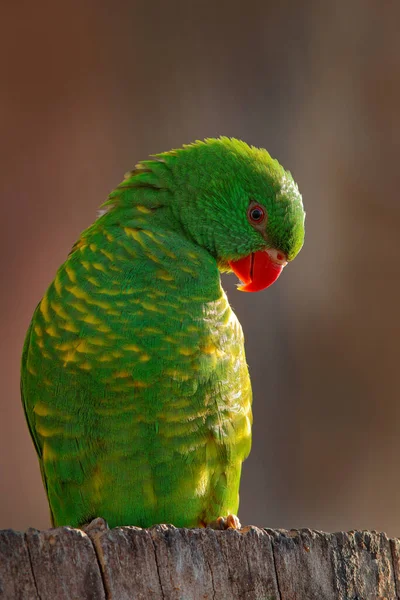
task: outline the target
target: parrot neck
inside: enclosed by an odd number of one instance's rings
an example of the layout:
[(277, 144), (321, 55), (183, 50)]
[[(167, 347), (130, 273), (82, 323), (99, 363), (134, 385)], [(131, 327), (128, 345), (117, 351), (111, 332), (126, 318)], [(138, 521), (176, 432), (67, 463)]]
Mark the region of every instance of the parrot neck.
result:
[(74, 247), (70, 257), (70, 262), (75, 265), (75, 269), (97, 266), (97, 274), (108, 286), (110, 281), (123, 288), (140, 285), (147, 289), (155, 288), (158, 282), (161, 290), (167, 286), (169, 294), (176, 293), (197, 296), (200, 289), (205, 300), (213, 301), (221, 296), (222, 290), (217, 262), (206, 250), (191, 240), (180, 224), (174, 218), (168, 206), (162, 206), (151, 209), (146, 206), (136, 204), (128, 208), (117, 207), (102, 216), (88, 229), (84, 232)]

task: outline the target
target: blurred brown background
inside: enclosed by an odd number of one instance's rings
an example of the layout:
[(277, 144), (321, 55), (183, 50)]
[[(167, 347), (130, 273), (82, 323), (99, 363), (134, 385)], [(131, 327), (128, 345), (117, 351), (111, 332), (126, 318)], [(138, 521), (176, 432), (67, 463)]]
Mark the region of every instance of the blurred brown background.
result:
[(93, 221), (98, 206), (131, 166), (148, 155), (206, 136), (229, 135), (266, 148), (291, 170), (301, 189), (307, 211), (307, 236), (304, 250), (275, 286), (261, 294), (237, 294), (235, 276), (223, 278), (230, 299), (243, 325), (254, 390), (254, 446), (243, 472), (240, 515), (243, 522), (273, 527), (309, 527), (327, 530), (370, 528), (400, 536), (400, 456), (399, 350), (400, 328), (399, 226), (400, 42), (399, 38), (400, 2), (363, 0), (328, 2), (319, 0), (163, 2), (73, 0), (67, 3), (2, 3), (0, 99), (1, 281), (0, 528), (47, 527), (50, 522), (36, 458), (19, 400), (19, 362), (24, 335), (36, 305), (81, 230)]

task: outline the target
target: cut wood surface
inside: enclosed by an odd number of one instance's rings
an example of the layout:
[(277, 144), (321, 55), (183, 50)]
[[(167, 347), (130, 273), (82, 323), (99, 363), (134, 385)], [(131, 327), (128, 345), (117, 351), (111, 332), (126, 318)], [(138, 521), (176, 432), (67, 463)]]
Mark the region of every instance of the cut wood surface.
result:
[(216, 531), (209, 529), (178, 529), (172, 526), (161, 525), (148, 529), (129, 527), (110, 529), (99, 518), (84, 531), (65, 527), (43, 531), (30, 529), (25, 534), (11, 530), (0, 531), (0, 600), (106, 600), (352, 600), (400, 600), (400, 540), (389, 540), (385, 534), (370, 531), (327, 534), (306, 529), (286, 531), (248, 527), (241, 530)]

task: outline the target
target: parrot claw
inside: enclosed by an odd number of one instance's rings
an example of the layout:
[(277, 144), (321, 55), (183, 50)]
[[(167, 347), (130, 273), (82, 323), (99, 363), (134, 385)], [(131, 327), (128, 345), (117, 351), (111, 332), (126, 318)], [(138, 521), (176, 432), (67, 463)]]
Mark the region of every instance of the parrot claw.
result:
[(230, 514), (225, 517), (220, 517), (208, 524), (207, 527), (218, 530), (234, 529), (238, 530), (241, 529), (241, 524), (237, 516), (232, 514)]
[(99, 517), (98, 517), (94, 519), (89, 523), (87, 523), (81, 526), (81, 528), (88, 536), (92, 533), (98, 533), (109, 529), (108, 523), (103, 518)]

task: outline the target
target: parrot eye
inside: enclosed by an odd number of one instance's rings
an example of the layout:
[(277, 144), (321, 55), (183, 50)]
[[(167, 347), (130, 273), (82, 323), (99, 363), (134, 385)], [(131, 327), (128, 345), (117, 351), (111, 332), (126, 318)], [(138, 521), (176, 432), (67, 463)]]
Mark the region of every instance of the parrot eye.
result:
[(266, 215), (266, 213), (265, 209), (261, 206), (257, 204), (251, 204), (248, 210), (248, 217), (250, 222), (253, 223), (258, 224), (262, 223), (265, 219)]

